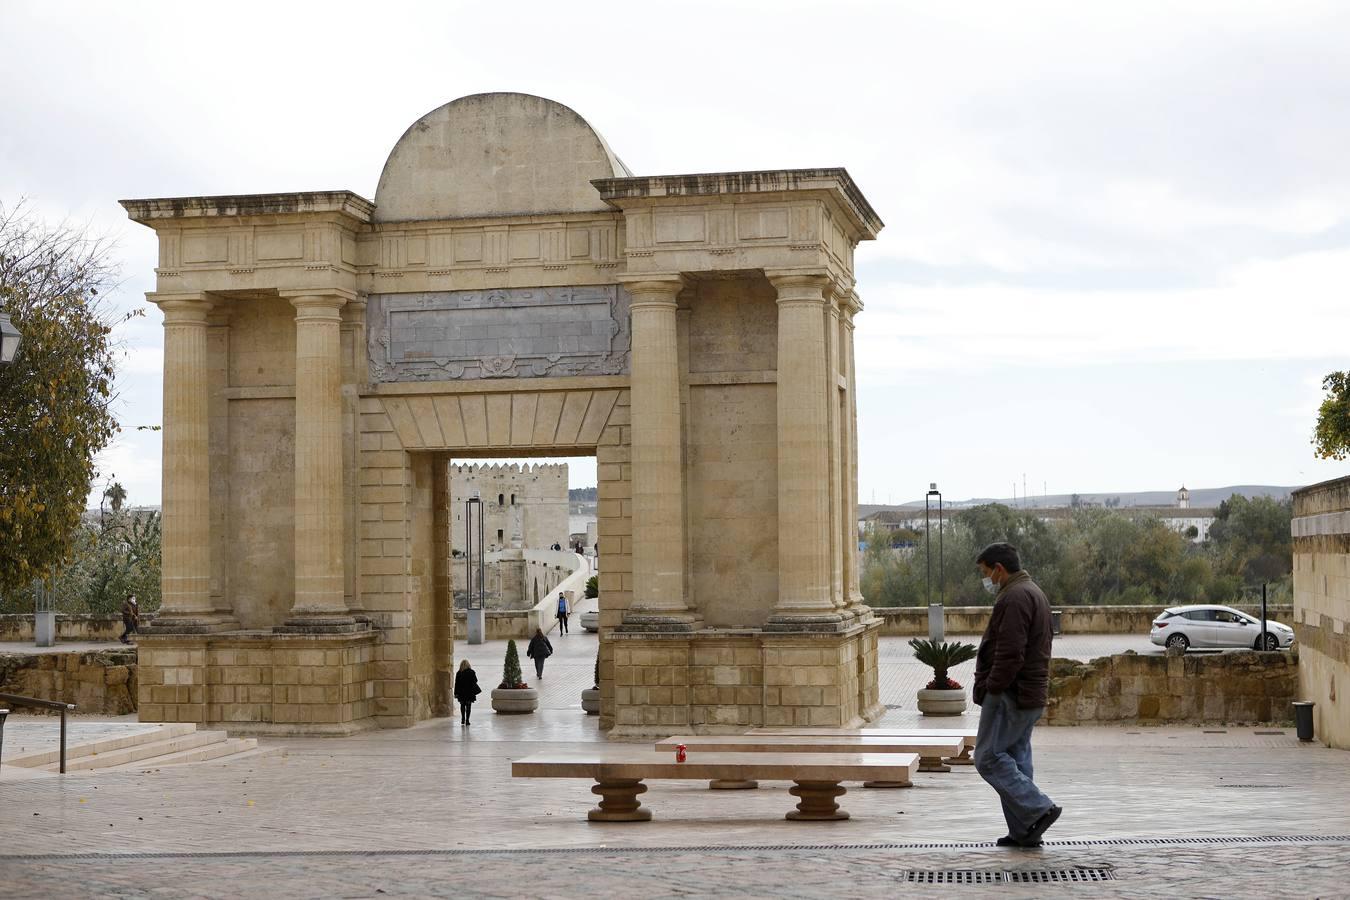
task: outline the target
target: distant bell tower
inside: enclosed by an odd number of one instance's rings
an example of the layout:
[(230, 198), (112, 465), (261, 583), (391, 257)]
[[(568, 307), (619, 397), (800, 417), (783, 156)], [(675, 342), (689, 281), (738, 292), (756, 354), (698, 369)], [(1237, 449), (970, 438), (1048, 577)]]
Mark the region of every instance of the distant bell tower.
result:
[(1190, 508), (1190, 493), (1187, 488), (1183, 485), (1178, 492), (1177, 497), (1177, 502), (1178, 508), (1185, 509)]

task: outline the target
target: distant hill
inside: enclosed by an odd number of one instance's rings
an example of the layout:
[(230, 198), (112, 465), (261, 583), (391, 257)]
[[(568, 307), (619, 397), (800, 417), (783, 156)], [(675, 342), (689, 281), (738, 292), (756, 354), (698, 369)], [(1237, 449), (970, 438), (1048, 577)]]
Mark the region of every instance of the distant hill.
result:
[[(1218, 488), (1190, 488), (1190, 506), (1197, 508), (1212, 508), (1236, 493), (1247, 497), (1268, 496), (1278, 500), (1285, 500), (1298, 486), (1238, 485)], [(1108, 499), (1120, 498), (1119, 508), (1143, 506), (1172, 506), (1176, 504), (1176, 489), (1166, 491), (1078, 493), (1081, 501), (1094, 505), (1104, 505)], [(1057, 494), (1044, 496), (1034, 495), (1014, 501), (1010, 498), (974, 498), (959, 500), (944, 498), (944, 505), (951, 509), (997, 502), (1011, 506), (1035, 508), (1040, 507), (1065, 507), (1070, 505), (1072, 494)], [(859, 504), (859, 518), (884, 509), (922, 508), (925, 502), (921, 499), (898, 505)]]
[(586, 487), (588, 488), (569, 489), (569, 501), (574, 502), (595, 502), (597, 499), (597, 487)]

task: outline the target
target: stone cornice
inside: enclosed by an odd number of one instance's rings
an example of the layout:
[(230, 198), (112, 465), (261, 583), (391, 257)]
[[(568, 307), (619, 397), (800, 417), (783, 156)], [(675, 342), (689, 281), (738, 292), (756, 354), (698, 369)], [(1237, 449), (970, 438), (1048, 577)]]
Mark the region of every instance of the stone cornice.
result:
[(606, 203), (615, 208), (624, 209), (625, 205), (679, 198), (709, 197), (752, 194), (779, 194), (797, 192), (825, 192), (848, 214), (856, 230), (854, 240), (874, 240), (884, 224), (844, 168), (821, 168), (596, 179), (591, 182)]
[(308, 192), (143, 199), (131, 199), (119, 201), (132, 220), (153, 227), (166, 221), (181, 222), (185, 220), (218, 219), (236, 219), (249, 217), (336, 214), (356, 225), (369, 225), (375, 206), (372, 202), (349, 191), (318, 191)]

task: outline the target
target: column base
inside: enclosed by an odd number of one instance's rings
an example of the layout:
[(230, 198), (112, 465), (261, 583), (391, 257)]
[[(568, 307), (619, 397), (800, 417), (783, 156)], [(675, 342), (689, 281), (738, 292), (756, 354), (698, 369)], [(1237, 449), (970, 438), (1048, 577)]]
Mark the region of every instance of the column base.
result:
[(281, 625), (272, 627), (273, 633), (296, 634), (345, 634), (363, 632), (369, 629), (369, 623), (357, 621), (355, 617), (348, 615), (333, 614), (329, 615), (296, 615), (288, 619)]
[(199, 613), (180, 613), (160, 611), (155, 617), (141, 632), (148, 634), (207, 634), (238, 630), (240, 625), (237, 619), (230, 613), (217, 612)]
[(702, 621), (693, 615), (676, 613), (651, 613), (638, 611), (625, 614), (622, 624), (617, 627), (616, 631), (624, 633), (683, 633), (702, 630)]
[(764, 632), (815, 632), (834, 633), (846, 631), (855, 626), (854, 617), (835, 612), (823, 613), (781, 613), (770, 616), (763, 627)]

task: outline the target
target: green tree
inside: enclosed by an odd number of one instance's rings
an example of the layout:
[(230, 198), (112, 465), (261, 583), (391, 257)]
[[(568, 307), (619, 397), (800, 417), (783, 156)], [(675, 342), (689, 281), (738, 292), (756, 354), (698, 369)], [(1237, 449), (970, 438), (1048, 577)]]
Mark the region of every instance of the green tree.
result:
[(23, 336), (16, 361), (0, 370), (0, 591), (10, 591), (51, 575), (69, 555), (95, 472), (94, 459), (119, 428), (110, 411), (114, 370), (113, 325), (100, 296), (116, 276), (106, 243), (65, 227), (48, 228), (20, 207), (0, 210), (0, 301)]
[(1323, 388), (1327, 392), (1320, 406), (1312, 440), (1315, 455), (1322, 459), (1345, 460), (1350, 453), (1350, 372), (1332, 372), (1323, 379)]
[(503, 678), (498, 689), (517, 689), (526, 687), (522, 675), (518, 652), (515, 641), (508, 640), (505, 656)]

